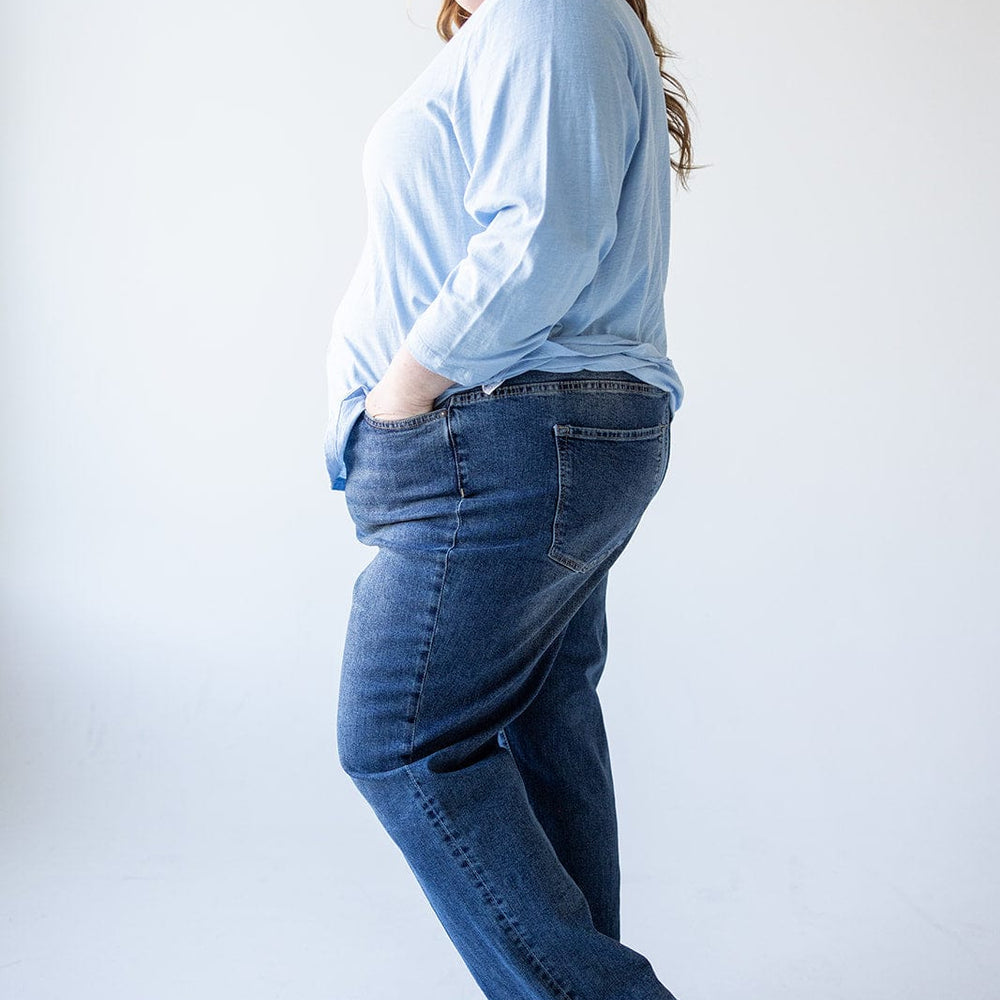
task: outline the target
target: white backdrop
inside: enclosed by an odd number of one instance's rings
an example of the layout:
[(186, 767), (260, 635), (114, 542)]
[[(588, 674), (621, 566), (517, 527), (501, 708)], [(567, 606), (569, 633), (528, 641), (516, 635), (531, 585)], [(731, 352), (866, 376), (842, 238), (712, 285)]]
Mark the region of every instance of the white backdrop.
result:
[[(481, 995), (393, 845), (336, 761), (334, 720), (339, 661), (354, 576), (374, 553), (357, 542), (340, 493), (330, 492), (322, 452), (326, 402), (323, 363), (330, 321), (365, 237), (359, 151), (369, 125), (442, 44), (393, 3), (3, 0), (1, 25), (4, 651), (0, 706), (1, 994), (14, 1000), (398, 1000), (474, 1000)], [(671, 468), (632, 545), (611, 573), (609, 663), (602, 685), (619, 797), (624, 874), (623, 940), (644, 953), (679, 1000), (994, 999), (1000, 971), (998, 790), (998, 281), (998, 6), (985, 0), (763, 3), (675, 4), (653, 11), (695, 105), (696, 172), (690, 194), (677, 188), (668, 301), (669, 350), (688, 392), (674, 423)], [(414, 0), (414, 16), (429, 23), (434, 3)]]

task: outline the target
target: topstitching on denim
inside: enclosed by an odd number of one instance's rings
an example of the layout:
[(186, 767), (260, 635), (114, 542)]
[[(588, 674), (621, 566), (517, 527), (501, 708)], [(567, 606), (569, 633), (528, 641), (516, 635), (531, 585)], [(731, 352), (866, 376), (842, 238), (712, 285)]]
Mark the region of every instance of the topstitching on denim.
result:
[(445, 845), (450, 847), (453, 855), (460, 860), (486, 901), (490, 904), (534, 969), (551, 989), (556, 1000), (579, 1000), (575, 994), (568, 991), (525, 938), (515, 917), (508, 914), (490, 886), (481, 865), (462, 841), (457, 831), (451, 826), (441, 810), (425, 792), (412, 769), (421, 700), (429, 668), (447, 575), (450, 554), (457, 544), (461, 523), (461, 507), (465, 497), (457, 445), (451, 422), (450, 407), (444, 411), (448, 438), (454, 460), (458, 496), (455, 508), (455, 525), (450, 544), (446, 552), (439, 584), (434, 621), (421, 668), (406, 760), (402, 768), (413, 784), (422, 809), (442, 836)]
[(441, 419), (445, 412), (443, 406), (428, 411), (404, 417), (391, 419), (374, 419), (366, 410), (362, 410), (361, 415), (366, 424), (377, 429), (402, 429), (420, 426), (433, 420)]
[(461, 507), (465, 497), (451, 422), (450, 408), (446, 408), (441, 411), (446, 424), (446, 432), (455, 464), (456, 483), (458, 494), (454, 511), (455, 523), (449, 546), (445, 553), (438, 589), (436, 607), (430, 635), (418, 678), (416, 697), (406, 758), (408, 763), (413, 760), (420, 706), (433, 648), (447, 576), (450, 553), (456, 546), (461, 525)]
[(532, 964), (533, 969), (541, 975), (546, 985), (551, 987), (557, 1000), (578, 1000), (577, 994), (569, 990), (558, 980), (545, 961), (535, 952), (522, 933), (515, 917), (505, 912), (502, 903), (491, 889), (481, 865), (462, 842), (460, 836), (450, 824), (442, 811), (426, 793), (413, 771), (411, 765), (407, 764), (403, 768), (413, 784), (422, 809), (442, 836), (445, 845), (451, 849), (452, 855), (462, 862), (461, 867), (466, 870), (486, 901), (490, 904), (513, 938)]
[(573, 380), (551, 380), (501, 385), (491, 393), (486, 393), (480, 388), (467, 389), (453, 394), (446, 402), (446, 406), (453, 403), (485, 402), (494, 398), (535, 394), (558, 394), (570, 392), (580, 392), (601, 391), (627, 393), (637, 393), (656, 396), (666, 395), (665, 391), (646, 383), (642, 384), (619, 380), (593, 380), (575, 379)]

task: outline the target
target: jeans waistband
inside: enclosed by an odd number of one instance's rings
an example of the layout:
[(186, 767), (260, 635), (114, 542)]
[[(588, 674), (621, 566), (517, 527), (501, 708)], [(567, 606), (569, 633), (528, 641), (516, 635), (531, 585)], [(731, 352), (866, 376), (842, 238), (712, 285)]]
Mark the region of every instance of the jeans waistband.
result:
[(507, 378), (502, 384), (489, 394), (480, 387), (462, 390), (451, 395), (445, 403), (461, 403), (502, 396), (565, 391), (613, 391), (641, 393), (658, 396), (670, 395), (667, 391), (651, 384), (629, 372), (622, 370), (600, 372), (591, 370), (559, 372), (532, 369)]

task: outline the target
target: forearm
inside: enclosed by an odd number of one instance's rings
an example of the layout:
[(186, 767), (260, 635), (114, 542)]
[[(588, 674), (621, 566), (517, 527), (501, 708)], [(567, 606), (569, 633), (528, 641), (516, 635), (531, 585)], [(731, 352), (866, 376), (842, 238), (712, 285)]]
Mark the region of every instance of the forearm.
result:
[(416, 406), (428, 405), (448, 388), (458, 383), (426, 368), (415, 360), (404, 343), (394, 356), (381, 381), (383, 387), (390, 390), (394, 399)]

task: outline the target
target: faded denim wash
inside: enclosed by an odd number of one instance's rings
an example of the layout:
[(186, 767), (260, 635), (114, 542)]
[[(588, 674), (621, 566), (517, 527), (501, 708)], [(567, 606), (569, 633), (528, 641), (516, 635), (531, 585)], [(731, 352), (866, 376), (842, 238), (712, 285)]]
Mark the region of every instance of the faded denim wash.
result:
[(346, 501), (359, 541), (379, 549), (355, 581), (343, 657), (337, 723), (339, 761), (399, 848), (468, 969), (489, 1000), (675, 1000), (644, 956), (621, 942), (619, 932), (620, 878), (615, 801), (607, 740), (597, 690), (607, 651), (605, 600), (609, 569), (627, 545), (669, 467), (672, 395), (624, 371), (556, 373), (534, 370), (512, 377), (489, 395), (478, 387), (452, 395), (429, 412), (390, 421), (361, 414), (348, 439)]

